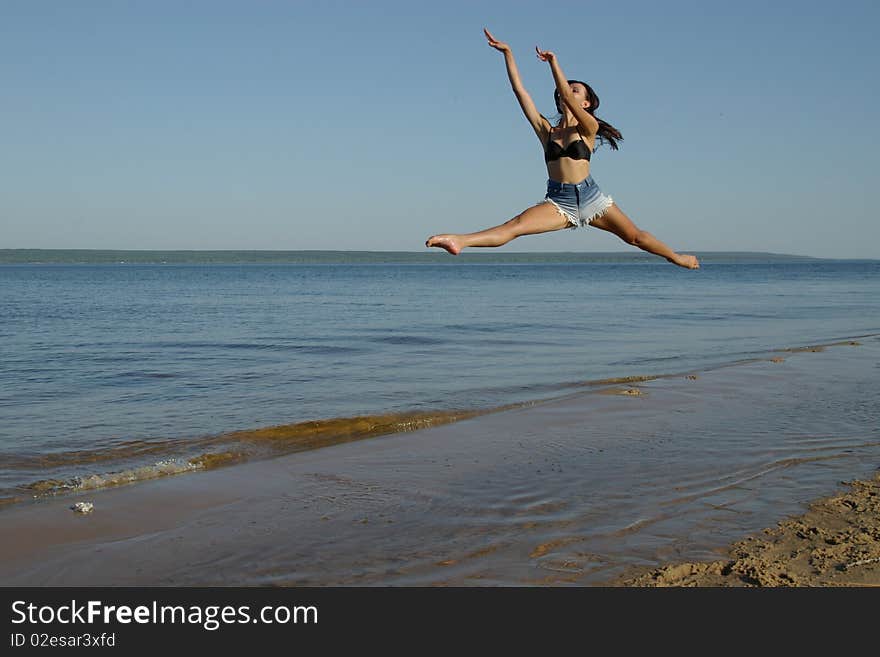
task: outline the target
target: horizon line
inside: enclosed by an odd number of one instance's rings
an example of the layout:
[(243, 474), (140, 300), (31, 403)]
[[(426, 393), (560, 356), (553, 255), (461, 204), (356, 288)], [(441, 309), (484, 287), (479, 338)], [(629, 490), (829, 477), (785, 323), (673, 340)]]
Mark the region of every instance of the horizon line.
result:
[[(396, 253), (443, 256), (442, 249), (411, 251), (413, 250), (367, 249), (246, 249), (227, 248), (205, 249), (179, 248), (91, 248), (75, 247), (71, 248), (57, 247), (0, 247), (0, 252), (43, 251), (113, 252), (153, 253), (157, 252), (176, 253)], [(565, 254), (588, 255), (604, 255), (609, 254), (618, 255), (649, 256), (653, 254), (636, 250), (599, 251), (575, 250), (520, 251), (480, 249), (474, 249), (467, 252), (468, 254), (501, 255), (554, 255)], [(792, 253), (784, 253), (771, 251), (735, 250), (711, 250), (689, 249), (704, 254), (736, 254), (767, 255), (819, 259), (878, 259), (876, 258), (850, 258), (824, 257)]]

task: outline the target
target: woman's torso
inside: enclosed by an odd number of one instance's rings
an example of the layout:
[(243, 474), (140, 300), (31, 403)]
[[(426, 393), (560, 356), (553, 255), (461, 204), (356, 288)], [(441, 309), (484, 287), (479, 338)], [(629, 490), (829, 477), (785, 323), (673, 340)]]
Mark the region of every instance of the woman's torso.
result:
[[(558, 158), (546, 162), (548, 177), (553, 180), (564, 183), (576, 183), (580, 182), (590, 175), (590, 159), (575, 159), (564, 155)], [(569, 127), (552, 127), (547, 138), (544, 141), (545, 155), (548, 147), (548, 139), (561, 147), (563, 151), (579, 151), (579, 149), (571, 146), (581, 139), (592, 154), (595, 146), (595, 136), (589, 137), (582, 134), (576, 126)]]

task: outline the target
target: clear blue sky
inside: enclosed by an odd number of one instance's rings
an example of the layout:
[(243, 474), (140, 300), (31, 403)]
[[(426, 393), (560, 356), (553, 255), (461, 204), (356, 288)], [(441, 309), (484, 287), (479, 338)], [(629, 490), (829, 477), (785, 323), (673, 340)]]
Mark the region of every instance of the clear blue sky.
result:
[[(619, 152), (600, 148), (593, 160), (594, 178), (638, 224), (682, 251), (752, 250), (834, 257), (880, 257), (880, 222), (877, 217), (880, 78), (880, 5), (874, 1), (698, 0), (587, 2), (360, 2), (14, 1), (0, 2), (0, 248), (243, 249), (318, 249), (421, 250), (430, 233), (472, 231), (502, 222), (544, 197), (546, 175), (540, 147), (509, 89), (502, 56), (484, 42), (483, 25), (513, 47), (526, 86), (545, 116), (553, 113), (550, 69), (533, 55), (536, 44), (556, 52), (567, 75), (589, 81), (603, 101), (598, 113), (626, 136)], [(609, 234), (592, 229), (522, 237), (503, 248), (509, 251), (602, 251), (631, 249)]]

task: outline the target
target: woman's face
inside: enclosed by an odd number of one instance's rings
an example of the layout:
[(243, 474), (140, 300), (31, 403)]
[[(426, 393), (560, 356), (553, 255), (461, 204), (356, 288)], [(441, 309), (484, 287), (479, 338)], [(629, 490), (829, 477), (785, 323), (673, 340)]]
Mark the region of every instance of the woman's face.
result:
[(570, 89), (579, 104), (586, 109), (590, 106), (588, 94), (585, 86), (579, 83), (570, 84)]

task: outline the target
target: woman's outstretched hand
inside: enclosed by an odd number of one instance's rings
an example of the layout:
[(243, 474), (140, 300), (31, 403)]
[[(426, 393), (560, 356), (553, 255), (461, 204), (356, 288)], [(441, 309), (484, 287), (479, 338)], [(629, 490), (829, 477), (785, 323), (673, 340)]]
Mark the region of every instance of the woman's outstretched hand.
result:
[(554, 53), (550, 51), (542, 51), (536, 45), (536, 50), (538, 58), (542, 61), (549, 62), (553, 62), (556, 57)]
[(484, 33), (487, 39), (490, 46), (501, 52), (510, 52), (510, 47), (505, 43), (499, 41), (492, 36), (486, 28), (484, 28)]

